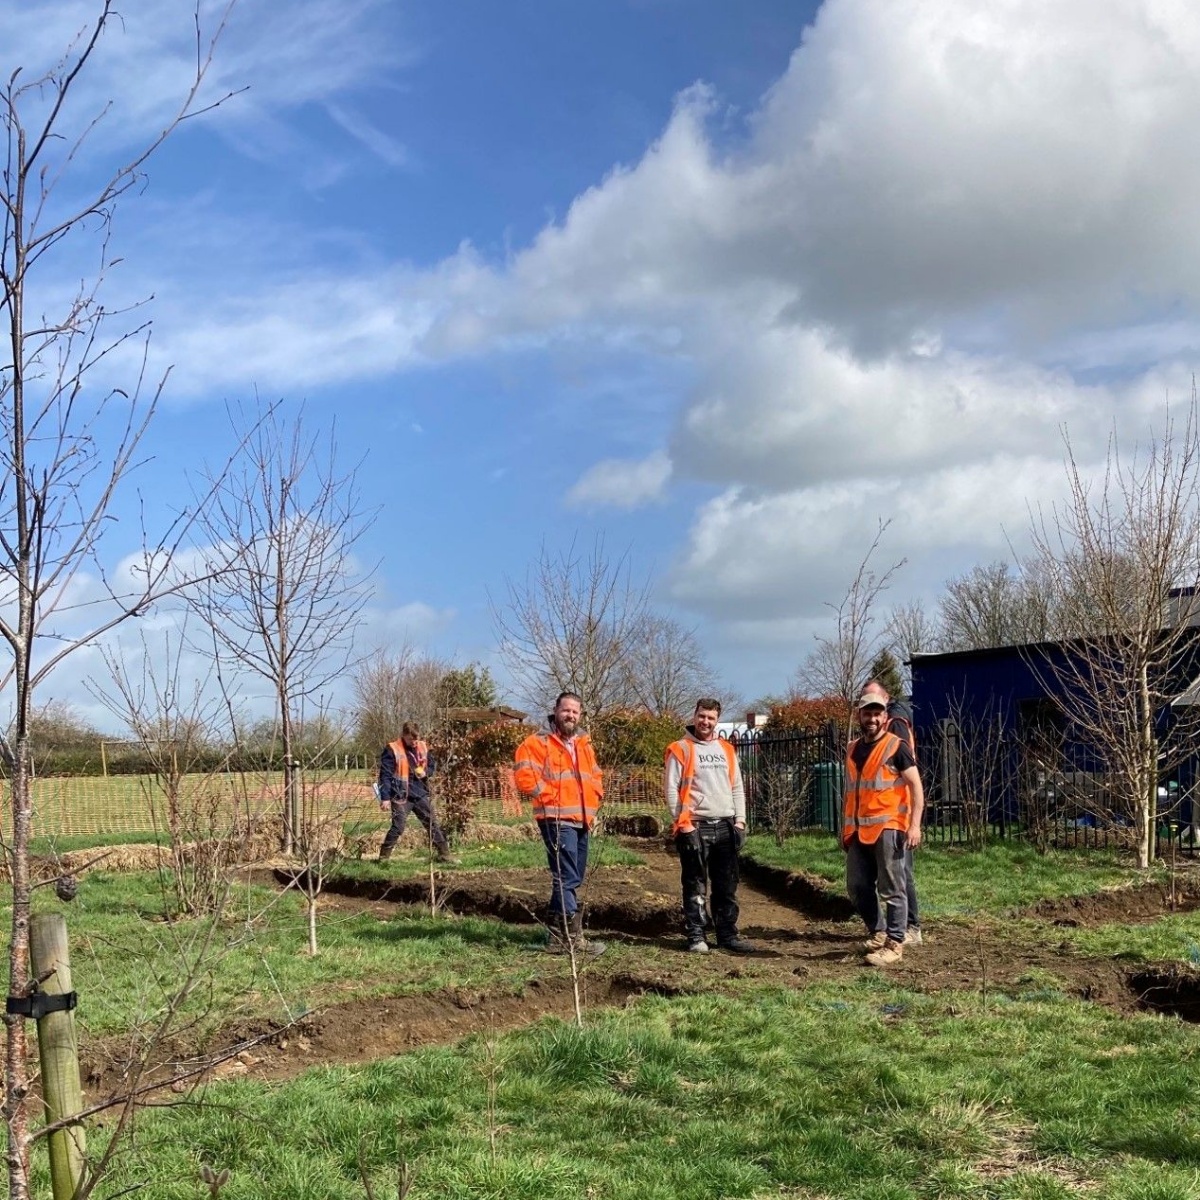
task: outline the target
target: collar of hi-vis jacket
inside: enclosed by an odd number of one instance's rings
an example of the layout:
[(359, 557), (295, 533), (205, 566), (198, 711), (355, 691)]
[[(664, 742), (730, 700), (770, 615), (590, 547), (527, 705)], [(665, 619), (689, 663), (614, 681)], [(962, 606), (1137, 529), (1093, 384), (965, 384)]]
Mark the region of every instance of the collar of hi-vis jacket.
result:
[(723, 738), (716, 737), (707, 741), (701, 741), (695, 737), (692, 728), (688, 726), (688, 736), (673, 743), (667, 749), (668, 756), (676, 757), (680, 763), (681, 771), (679, 786), (679, 812), (672, 826), (672, 835), (693, 831), (691, 791), (695, 776), (696, 745), (719, 745), (725, 755), (731, 789), (735, 783), (737, 762), (734, 747)]

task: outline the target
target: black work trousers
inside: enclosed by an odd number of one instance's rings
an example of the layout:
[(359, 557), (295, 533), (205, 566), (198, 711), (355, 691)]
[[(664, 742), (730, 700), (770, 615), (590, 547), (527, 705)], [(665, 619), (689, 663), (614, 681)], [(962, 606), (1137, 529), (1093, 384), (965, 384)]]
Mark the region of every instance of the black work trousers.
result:
[(412, 812), (425, 828), (434, 847), (443, 853), (449, 848), (446, 836), (437, 821), (429, 795), (411, 795), (403, 801), (394, 799), (390, 801), (391, 823), (380, 849), (380, 858), (387, 858), (403, 834), (406, 826), (408, 814)]
[(739, 880), (738, 857), (732, 819), (695, 821), (696, 838), (683, 834), (677, 835), (676, 843), (680, 858), (685, 929), (689, 941), (704, 938), (706, 920), (706, 899), (710, 894), (712, 915), (718, 943), (725, 943), (737, 936), (739, 911), (736, 895)]

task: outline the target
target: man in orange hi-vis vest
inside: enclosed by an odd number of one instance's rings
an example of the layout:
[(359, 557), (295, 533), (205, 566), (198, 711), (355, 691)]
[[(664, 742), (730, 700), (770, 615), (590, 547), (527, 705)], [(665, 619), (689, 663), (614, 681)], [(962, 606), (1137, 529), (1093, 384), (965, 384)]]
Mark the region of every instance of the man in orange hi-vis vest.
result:
[(548, 951), (567, 954), (573, 949), (599, 955), (606, 948), (603, 942), (585, 939), (578, 893), (586, 874), (590, 834), (603, 798), (602, 777), (589, 736), (581, 731), (582, 701), (574, 692), (560, 693), (553, 712), (549, 715), (550, 731), (531, 735), (522, 742), (515, 753), (514, 778), (518, 792), (532, 803), (533, 813), (546, 848), (552, 886), (545, 918), (549, 933)]
[(434, 771), (427, 744), (420, 736), (420, 730), (415, 722), (405, 722), (399, 738), (387, 745), (381, 753), (379, 774), (376, 789), (381, 809), (390, 811), (391, 823), (380, 848), (379, 859), (389, 859), (394, 847), (404, 833), (409, 812), (414, 813), (425, 828), (438, 860), (448, 864), (456, 863), (451, 855), (446, 837), (437, 820), (430, 794), (430, 779)]
[[(911, 706), (902, 699), (894, 700), (879, 681), (872, 679), (864, 686), (862, 694), (877, 693), (887, 712), (887, 732), (892, 733), (902, 740), (916, 759), (916, 749)], [(919, 900), (916, 888), (913, 863), (913, 854), (911, 848), (906, 853), (907, 928), (904, 942), (906, 946), (923, 944), (923, 935), (919, 914)], [(886, 941), (884, 912), (879, 910), (874, 933), (864, 944), (864, 950), (871, 951), (881, 949)]]
[(850, 743), (846, 760), (846, 781), (841, 844), (847, 855), (847, 889), (851, 900), (866, 925), (869, 936), (874, 934), (880, 903), (885, 907), (885, 937), (883, 945), (868, 952), (865, 961), (874, 966), (890, 966), (902, 960), (907, 924), (906, 853), (920, 844), (924, 801), (923, 788), (912, 751), (899, 737), (889, 731), (886, 703), (878, 691), (866, 691), (855, 704), (861, 736)]
[(710, 949), (705, 935), (707, 894), (711, 890), (712, 913), (718, 947), (734, 953), (753, 953), (755, 946), (739, 935), (736, 893), (739, 880), (738, 854), (745, 837), (745, 792), (735, 749), (731, 744), (716, 734), (721, 708), (719, 700), (705, 697), (698, 700), (687, 736), (671, 744), (665, 752), (664, 791), (673, 820), (672, 831), (680, 858), (684, 921), (689, 951), (704, 953)]

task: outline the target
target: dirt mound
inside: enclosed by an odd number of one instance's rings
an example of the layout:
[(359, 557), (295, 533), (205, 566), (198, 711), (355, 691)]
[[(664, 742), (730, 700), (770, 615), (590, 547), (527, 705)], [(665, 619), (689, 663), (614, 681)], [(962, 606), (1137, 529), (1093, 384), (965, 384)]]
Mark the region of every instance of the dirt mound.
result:
[[(612, 867), (592, 870), (585, 888), (586, 921), (590, 928), (649, 936), (667, 934), (682, 929), (678, 887), (664, 893), (657, 877), (641, 868)], [(549, 874), (543, 870), (441, 872), (437, 879), (446, 908), (460, 915), (489, 916), (515, 925), (541, 924), (548, 896)], [(326, 892), (370, 900), (424, 906), (429, 902), (429, 880), (416, 878), (395, 881), (334, 878), (326, 884)], [(280, 884), (289, 881), (277, 873)]]
[(1044, 900), (1021, 911), (1020, 915), (1067, 927), (1074, 927), (1113, 923), (1144, 923), (1153, 921), (1171, 913), (1190, 912), (1200, 907), (1200, 884), (1189, 878), (1177, 881), (1173, 893), (1169, 884), (1157, 883), (1108, 889), (1089, 895)]
[(814, 918), (822, 920), (847, 921), (855, 917), (853, 906), (845, 894), (823, 879), (804, 872), (795, 872), (763, 864), (751, 859), (743, 859), (741, 863), (741, 875), (744, 880), (781, 902)]
[[(348, 1001), (303, 1016), (289, 1024), (261, 1020), (223, 1029), (200, 1051), (181, 1043), (163, 1051), (159, 1064), (144, 1081), (169, 1080), (192, 1068), (200, 1057), (223, 1060), (187, 1084), (246, 1075), (269, 1080), (289, 1079), (316, 1065), (370, 1062), (429, 1045), (447, 1044), (471, 1035), (506, 1032), (547, 1016), (573, 1021), (576, 1006), (570, 977), (531, 981), (519, 994), (483, 994), (462, 989), (419, 996)], [(678, 974), (658, 971), (622, 972), (609, 977), (581, 976), (581, 1002), (585, 1011), (622, 1005), (642, 995), (678, 996), (695, 989)], [(123, 1055), (128, 1049), (127, 1040), (115, 1040), (108, 1055), (104, 1044), (93, 1045), (81, 1069), (89, 1102), (119, 1093), (127, 1084)]]

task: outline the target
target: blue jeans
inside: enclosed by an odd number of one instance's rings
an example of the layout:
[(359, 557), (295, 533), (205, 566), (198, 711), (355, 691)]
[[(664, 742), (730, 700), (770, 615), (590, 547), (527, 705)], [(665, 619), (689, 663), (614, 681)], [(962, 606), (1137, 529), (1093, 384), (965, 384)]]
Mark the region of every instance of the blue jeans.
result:
[(846, 873), (848, 894), (857, 912), (871, 933), (875, 932), (879, 924), (880, 904), (884, 906), (886, 917), (884, 924), (887, 936), (894, 941), (903, 942), (907, 928), (908, 906), (907, 888), (908, 880), (905, 833), (895, 830), (884, 830), (873, 844), (862, 844), (856, 836), (852, 837), (847, 847)]
[(554, 919), (564, 916), (569, 920), (578, 909), (577, 890), (582, 886), (587, 868), (589, 833), (584, 827), (550, 819), (537, 822), (546, 848), (552, 883), (549, 910)]

